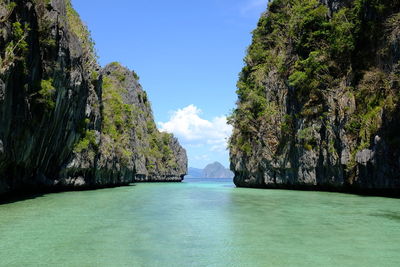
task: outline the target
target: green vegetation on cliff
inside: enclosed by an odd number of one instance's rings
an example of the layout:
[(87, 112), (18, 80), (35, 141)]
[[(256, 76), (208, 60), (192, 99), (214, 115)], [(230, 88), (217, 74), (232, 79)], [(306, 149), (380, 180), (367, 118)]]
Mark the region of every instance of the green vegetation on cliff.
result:
[(66, 4), (67, 16), (66, 15), (67, 22), (71, 30), (79, 39), (81, 43), (84, 50), (84, 54), (89, 58), (86, 61), (86, 67), (89, 68), (93, 65), (97, 63), (97, 57), (94, 46), (94, 42), (91, 36), (90, 32), (85, 24), (81, 20), (79, 15), (73, 7), (70, 0), (66, 0)]
[[(237, 84), (238, 104), (228, 121), (234, 126), (234, 132), (230, 140), (231, 157), (236, 163), (239, 158), (246, 158), (258, 156), (270, 158), (271, 162), (291, 153), (300, 146), (306, 150), (321, 153), (321, 148), (331, 155), (338, 155), (345, 149), (350, 150), (350, 163), (346, 163), (348, 172), (353, 170), (357, 153), (374, 145), (375, 135), (385, 135), (385, 142), (396, 143), (399, 139), (385, 126), (393, 120), (398, 110), (400, 98), (399, 87), (400, 81), (398, 48), (399, 44), (400, 0), (356, 0), (350, 1), (328, 0), (329, 5), (317, 0), (274, 0), (269, 3), (268, 11), (258, 21), (258, 27), (254, 30), (252, 43), (245, 59), (246, 64), (241, 73)], [(346, 135), (346, 147), (340, 144), (342, 136)], [(337, 156), (333, 156), (335, 164), (339, 165)], [(330, 9), (330, 5), (338, 8)]]
[(117, 83), (120, 82), (113, 77), (106, 76), (103, 80), (103, 118), (102, 131), (105, 136), (103, 144), (103, 152), (111, 150), (115, 150), (118, 156), (126, 163), (133, 154), (129, 150), (128, 143), (129, 145), (130, 132), (134, 126), (133, 113), (134, 109), (132, 105), (123, 103), (122, 94), (127, 93), (127, 89), (120, 87), (122, 86)]
[(113, 62), (104, 68), (102, 72), (101, 119), (100, 140), (99, 145), (96, 139), (96, 135), (94, 131), (90, 130), (90, 124), (85, 124), (86, 129), (81, 139), (75, 146), (75, 153), (90, 152), (88, 153), (99, 152), (104, 161), (115, 161), (119, 162), (120, 166), (136, 171), (137, 175), (144, 175), (148, 177), (161, 177), (164, 175), (179, 176), (183, 174), (177, 174), (176, 171), (183, 167), (179, 165), (178, 161), (182, 155), (176, 150), (175, 139), (171, 134), (159, 132), (155, 124), (147, 94), (142, 89), (138, 81), (138, 75), (133, 71), (128, 70), (117, 62)]
[[(159, 132), (154, 122), (150, 104), (146, 92), (142, 90), (138, 82), (138, 76), (134, 71), (130, 71), (123, 67), (118, 62), (112, 62), (106, 69), (108, 70), (103, 79), (103, 124), (102, 128), (105, 139), (103, 137), (104, 153), (112, 149), (117, 150), (119, 155), (127, 162), (136, 152), (132, 152), (129, 147), (132, 138), (137, 139), (138, 149), (146, 159), (146, 168), (148, 172), (154, 174), (157, 172), (165, 173), (168, 169), (177, 167), (177, 160), (170, 146), (173, 140), (173, 135)], [(129, 94), (134, 94), (135, 98), (134, 103), (128, 103)]]
[(128, 184), (137, 180), (170, 181), (181, 181), (186, 172), (187, 164), (186, 152), (172, 136), (158, 132), (154, 123), (148, 98), (137, 81), (139, 78), (137, 74), (115, 63), (102, 70), (98, 64), (93, 42), (88, 29), (72, 6), (71, 0), (35, 0), (19, 1), (1, 0), (0, 6), (0, 194), (35, 187), (93, 187)]

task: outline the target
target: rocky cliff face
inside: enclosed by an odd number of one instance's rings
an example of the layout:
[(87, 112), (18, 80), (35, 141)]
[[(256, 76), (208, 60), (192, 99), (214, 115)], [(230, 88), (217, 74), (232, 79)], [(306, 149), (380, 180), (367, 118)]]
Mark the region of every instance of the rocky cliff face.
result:
[(172, 135), (167, 133), (161, 133), (157, 130), (152, 113), (151, 107), (146, 93), (138, 82), (138, 77), (136, 73), (115, 62), (108, 65), (100, 72), (102, 83), (101, 101), (87, 104), (87, 109), (96, 111), (95, 114), (100, 114), (100, 117), (87, 118), (85, 124), (81, 130), (83, 136), (74, 146), (69, 162), (61, 172), (60, 177), (65, 181), (73, 181), (77, 183), (84, 181), (90, 181), (96, 185), (129, 183), (135, 181), (182, 181), (187, 171), (187, 159), (186, 152)]
[(230, 119), (235, 129), (230, 141), (231, 168), (235, 173), (234, 183), (239, 186), (326, 189), (370, 192), (393, 191), (399, 194), (400, 184), (400, 119), (399, 115), (400, 85), (400, 1), (322, 0), (291, 1), (287, 0), (275, 0), (270, 2), (268, 10), (261, 18), (253, 37), (238, 84), (238, 104)]
[[(140, 179), (180, 180), (186, 172), (186, 153), (173, 137), (159, 133), (154, 125), (149, 103), (136, 78), (138, 76), (115, 63), (102, 70), (98, 66), (92, 43), (88, 31), (81, 21), (68, 0), (22, 0), (16, 1), (0, 0), (0, 193), (38, 186), (88, 187), (126, 184), (140, 177)], [(144, 132), (140, 138), (140, 131)]]

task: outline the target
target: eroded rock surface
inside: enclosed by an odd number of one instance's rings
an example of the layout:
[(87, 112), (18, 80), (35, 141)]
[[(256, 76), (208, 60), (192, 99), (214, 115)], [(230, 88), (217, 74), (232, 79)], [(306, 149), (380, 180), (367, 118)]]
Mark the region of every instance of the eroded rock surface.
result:
[(378, 4), (372, 1), (344, 0), (318, 0), (296, 1), (276, 0), (270, 2), (268, 11), (261, 18), (253, 36), (253, 42), (245, 59), (246, 64), (238, 82), (238, 105), (231, 118), (234, 130), (230, 143), (231, 170), (235, 172), (234, 182), (237, 186), (254, 187), (323, 189), (365, 192), (399, 192), (400, 186), (400, 112), (399, 77), (400, 1), (382, 1)]
[[(36, 187), (97, 187), (127, 184), (134, 181), (138, 177), (144, 177), (148, 180), (155, 179), (180, 181), (186, 172), (186, 153), (172, 136), (165, 137), (164, 143), (168, 150), (162, 151), (154, 148), (150, 156), (142, 145), (155, 146), (150, 140), (139, 142), (138, 129), (128, 129), (130, 125), (145, 125), (153, 128), (155, 137), (163, 139), (155, 127), (149, 102), (145, 103), (138, 94), (145, 95), (132, 72), (118, 65), (110, 66), (103, 70), (98, 66), (89, 32), (68, 0), (20, 0), (16, 1), (2, 0), (0, 5), (0, 194), (22, 189), (32, 190)], [(116, 101), (117, 105), (109, 100), (104, 83), (107, 79), (120, 89), (112, 91), (112, 101)], [(122, 114), (120, 118), (110, 120), (109, 114)], [(117, 78), (113, 72), (117, 67), (121, 72)], [(119, 150), (121, 140), (126, 145), (124, 150)], [(132, 109), (139, 115), (134, 117)], [(114, 108), (122, 108), (122, 110), (110, 110)], [(147, 133), (148, 128), (141, 129)]]

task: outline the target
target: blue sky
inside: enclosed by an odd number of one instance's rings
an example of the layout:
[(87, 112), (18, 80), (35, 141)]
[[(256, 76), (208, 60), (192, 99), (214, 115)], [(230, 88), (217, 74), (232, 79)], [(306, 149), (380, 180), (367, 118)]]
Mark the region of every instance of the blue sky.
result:
[(209, 163), (217, 161), (229, 167), (229, 159), (225, 140), (230, 135), (231, 127), (226, 125), (226, 117), (234, 107), (237, 98), (235, 93), (238, 74), (242, 67), (246, 49), (251, 41), (251, 31), (255, 28), (260, 15), (267, 8), (267, 0), (201, 0), (196, 1), (180, 0), (157, 0), (147, 1), (125, 0), (99, 0), (93, 1), (71, 0), (74, 6), (92, 33), (101, 66), (117, 60), (140, 75), (140, 82), (150, 98), (156, 123), (161, 130), (173, 132), (188, 152), (189, 166), (202, 168)]

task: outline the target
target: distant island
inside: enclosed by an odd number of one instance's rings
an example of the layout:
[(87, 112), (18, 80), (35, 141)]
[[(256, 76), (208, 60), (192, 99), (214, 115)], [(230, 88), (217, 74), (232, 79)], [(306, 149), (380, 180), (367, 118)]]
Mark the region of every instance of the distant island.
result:
[(220, 163), (219, 162), (215, 162), (211, 164), (208, 164), (204, 169), (189, 167), (188, 174), (185, 178), (233, 178), (234, 176), (233, 172), (226, 168)]

